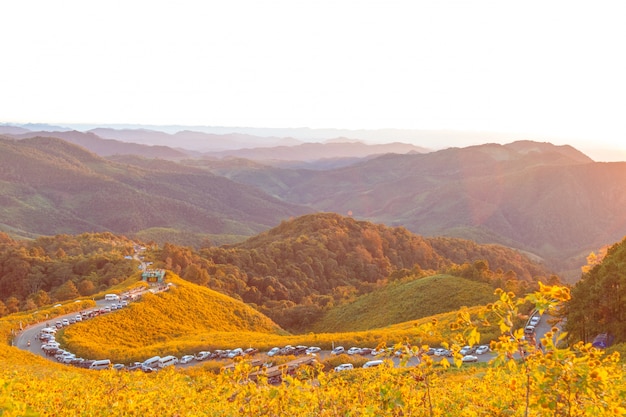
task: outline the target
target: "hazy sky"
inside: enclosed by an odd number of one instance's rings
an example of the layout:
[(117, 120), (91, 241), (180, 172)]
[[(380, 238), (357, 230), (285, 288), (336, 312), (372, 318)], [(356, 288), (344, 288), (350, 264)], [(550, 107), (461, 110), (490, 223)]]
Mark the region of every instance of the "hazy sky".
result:
[(297, 1), (208, 1), (20, 0), (1, 3), (0, 122), (183, 124), (190, 125), (271, 127), (443, 129), (541, 134), (578, 147), (622, 148), (621, 159), (626, 161), (626, 1), (447, 1), (443, 0), (373, 1)]

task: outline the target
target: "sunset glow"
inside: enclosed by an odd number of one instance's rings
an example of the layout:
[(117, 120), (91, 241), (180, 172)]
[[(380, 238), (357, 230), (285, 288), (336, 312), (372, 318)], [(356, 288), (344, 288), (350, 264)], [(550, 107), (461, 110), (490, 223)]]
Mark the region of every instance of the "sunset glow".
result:
[(559, 144), (569, 144), (604, 158), (626, 160), (626, 80), (626, 61), (623, 54), (625, 4), (619, 0), (585, 3), (532, 1), (517, 3), (494, 1), (463, 1), (441, 2), (411, 1), (234, 1), (230, 2), (100, 1), (70, 1), (62, 2), (36, 1), (6, 2), (0, 8), (4, 22), (1, 28), (4, 61), (0, 71), (3, 98), (0, 105), (0, 123), (121, 123), (130, 124), (374, 129), (389, 128), (517, 133)]

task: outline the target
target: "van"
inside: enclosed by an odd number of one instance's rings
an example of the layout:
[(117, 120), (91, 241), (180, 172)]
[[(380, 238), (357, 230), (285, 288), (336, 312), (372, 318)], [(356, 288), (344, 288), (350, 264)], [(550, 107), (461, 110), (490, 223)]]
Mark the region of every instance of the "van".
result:
[(108, 359), (104, 359), (106, 360), (97, 360), (93, 361), (89, 367), (89, 369), (101, 370), (104, 369), (109, 369), (111, 365), (111, 361)]
[(164, 368), (168, 366), (176, 365), (178, 362), (178, 358), (174, 357), (176, 356), (169, 355), (165, 357), (164, 357), (159, 360), (158, 365), (160, 368)]
[(143, 362), (143, 366), (153, 368), (158, 367), (161, 359), (161, 357), (159, 356), (155, 356), (153, 357), (148, 359)]
[(384, 363), (383, 360), (372, 360), (367, 362), (361, 367), (365, 368), (369, 368), (379, 366), (383, 364)]
[(116, 294), (106, 294), (104, 298), (106, 302), (107, 301), (117, 301), (119, 300), (119, 296)]

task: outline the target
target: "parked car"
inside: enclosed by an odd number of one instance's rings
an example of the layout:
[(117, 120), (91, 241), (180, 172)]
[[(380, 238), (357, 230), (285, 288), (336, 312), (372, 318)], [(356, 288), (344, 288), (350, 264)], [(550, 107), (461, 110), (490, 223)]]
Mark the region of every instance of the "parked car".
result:
[(462, 362), (478, 362), (478, 357), (474, 355), (466, 355), (462, 357)]
[(233, 358), (240, 356), (243, 356), (243, 349), (241, 348), (237, 348), (235, 349), (230, 351), (227, 356), (232, 359)]
[(244, 355), (249, 356), (256, 355), (254, 354), (258, 353), (258, 349), (250, 347), (243, 351)]
[(202, 361), (208, 359), (211, 354), (209, 351), (199, 351), (195, 356), (195, 360), (200, 361)]
[(345, 350), (343, 346), (336, 346), (331, 352), (332, 355), (337, 355), (341, 354), (345, 352)]
[(280, 348), (280, 353), (283, 355), (289, 355), (293, 354), (296, 348), (290, 345), (288, 345), (281, 349)]
[(317, 353), (321, 351), (321, 348), (319, 347), (310, 347), (306, 349), (305, 353), (308, 354), (313, 354)]
[(132, 371), (141, 369), (143, 364), (141, 363), (143, 362), (134, 362), (129, 364), (128, 364), (125, 369), (128, 371)]
[(335, 372), (338, 372), (347, 370), (351, 370), (354, 368), (352, 363), (345, 363), (339, 365), (334, 368)]
[(475, 352), (475, 350), (473, 347), (469, 346), (465, 346), (458, 352), (462, 355), (469, 355)]
[(357, 347), (350, 347), (352, 348), (348, 349), (347, 354), (352, 355), (360, 353), (361, 349)]
[(447, 356), (448, 352), (450, 352), (446, 349), (442, 348), (437, 348), (436, 350), (435, 348), (434, 355), (437, 356)]
[(479, 355), (485, 354), (486, 353), (490, 351), (490, 349), (488, 345), (482, 345), (477, 348), (475, 353)]
[(279, 354), (281, 348), (275, 347), (268, 351), (267, 355), (271, 357), (271, 356), (275, 356), (275, 355)]
[(160, 368), (164, 368), (169, 366), (173, 366), (177, 364), (179, 362), (178, 358), (172, 355), (167, 355), (169, 356), (162, 357), (159, 361), (157, 366)]
[(194, 358), (194, 356), (192, 355), (185, 355), (181, 357), (180, 362), (181, 364), (185, 364), (191, 362)]
[(535, 331), (535, 327), (531, 325), (529, 325), (525, 327), (524, 332), (526, 335), (530, 335), (534, 334)]
[(141, 366), (141, 370), (146, 373), (152, 373), (157, 371), (157, 369), (153, 367), (147, 366), (143, 364)]
[(532, 316), (529, 321), (529, 325), (533, 326), (537, 326), (537, 323), (538, 325), (540, 321), (540, 317), (538, 316)]
[(363, 356), (371, 354), (374, 349), (370, 348), (361, 348), (359, 354)]
[(363, 366), (363, 368), (369, 368), (379, 366), (383, 364), (385, 362), (382, 360), (373, 360), (366, 362)]
[(121, 363), (117, 363), (113, 364), (112, 368), (116, 370), (121, 370), (125, 369), (125, 365)]
[(305, 346), (296, 346), (292, 352), (292, 354), (298, 356), (298, 355), (302, 355), (306, 353), (307, 347)]

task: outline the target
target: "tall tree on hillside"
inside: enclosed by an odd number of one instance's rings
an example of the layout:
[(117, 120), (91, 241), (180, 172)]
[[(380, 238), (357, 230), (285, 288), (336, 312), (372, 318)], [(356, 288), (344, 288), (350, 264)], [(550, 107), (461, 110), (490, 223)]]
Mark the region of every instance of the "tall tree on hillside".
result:
[(56, 299), (60, 301), (73, 299), (80, 297), (80, 293), (78, 291), (75, 285), (72, 281), (67, 281), (57, 289), (54, 295)]

